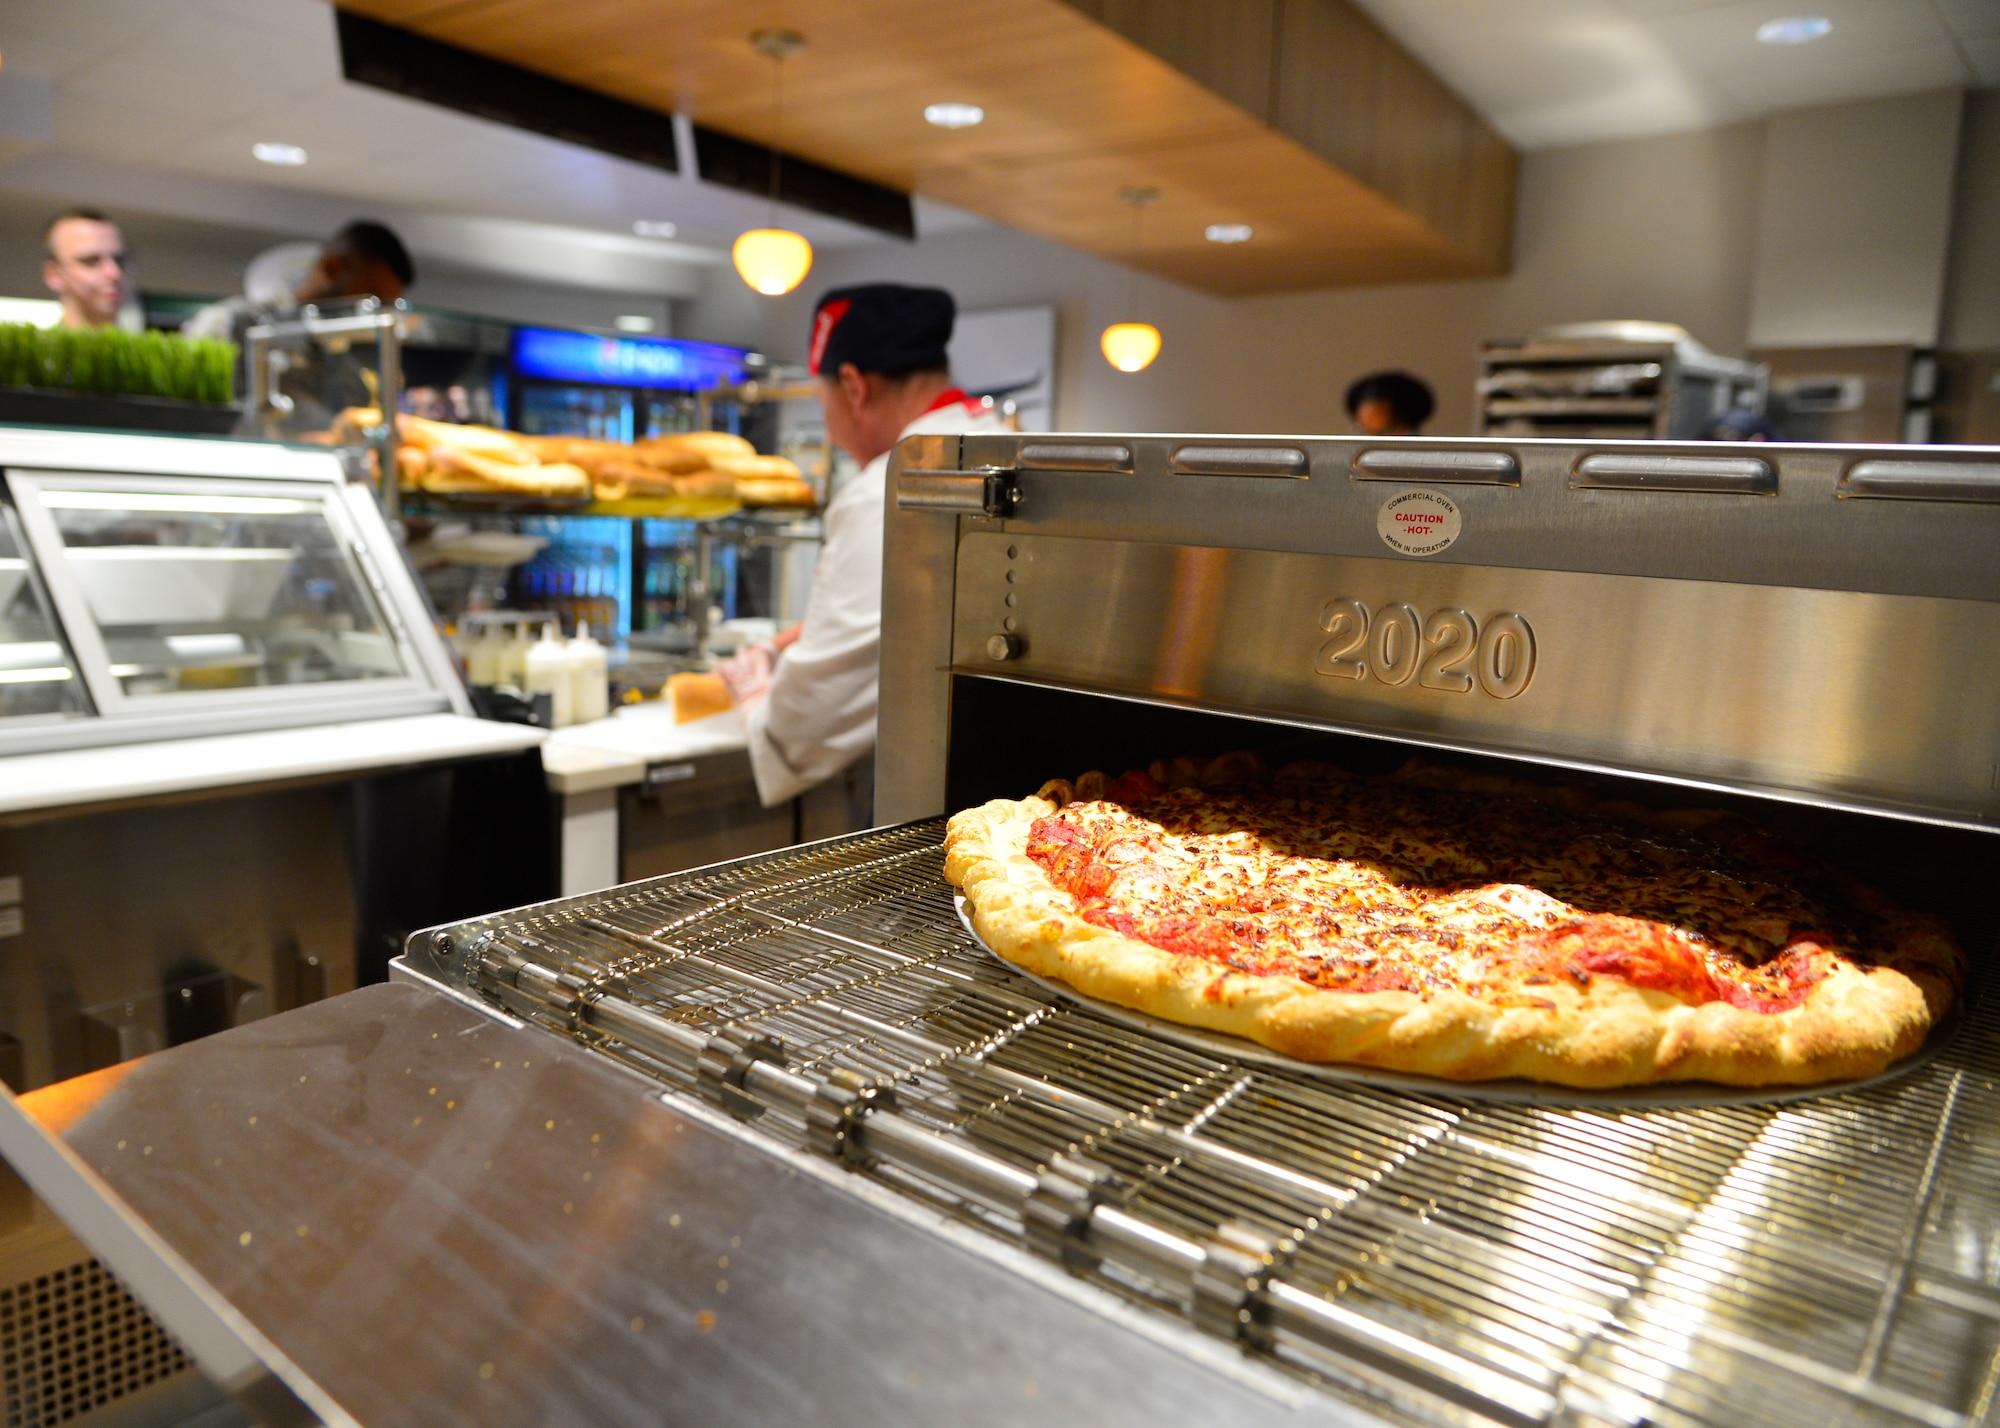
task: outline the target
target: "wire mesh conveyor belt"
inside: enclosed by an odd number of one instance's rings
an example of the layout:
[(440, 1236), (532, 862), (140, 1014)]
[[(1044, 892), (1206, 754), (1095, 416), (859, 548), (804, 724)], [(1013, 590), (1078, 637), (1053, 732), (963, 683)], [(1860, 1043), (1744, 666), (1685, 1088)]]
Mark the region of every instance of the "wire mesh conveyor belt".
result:
[(1198, 1055), (1059, 1002), (997, 963), (965, 935), (940, 872), (942, 821), (928, 821), (635, 885), (442, 933), (434, 952), (464, 987), (732, 1112), (787, 1143), (814, 1148), (1130, 1297), (1149, 1302), (1413, 1422), (1959, 1425), (1993, 1421), (2000, 1343), (2000, 1016), (1976, 1008), (1953, 1045), (1919, 1072), (1865, 1090), (1781, 1105), (1634, 1112), (1477, 1103), (1326, 1082)]

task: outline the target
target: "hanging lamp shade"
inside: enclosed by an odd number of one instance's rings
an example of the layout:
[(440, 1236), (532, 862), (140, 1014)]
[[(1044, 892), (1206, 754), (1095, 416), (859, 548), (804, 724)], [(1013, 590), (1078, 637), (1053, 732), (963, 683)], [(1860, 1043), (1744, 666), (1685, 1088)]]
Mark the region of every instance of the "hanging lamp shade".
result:
[(775, 296), (790, 292), (802, 282), (812, 266), (813, 253), (809, 242), (800, 234), (785, 229), (766, 228), (745, 231), (733, 244), (732, 257), (737, 271), (747, 284), (761, 294)]
[(1155, 359), (1163, 343), (1159, 329), (1147, 323), (1123, 322), (1106, 327), (1101, 337), (1101, 347), (1107, 362), (1122, 372), (1133, 373), (1144, 369)]

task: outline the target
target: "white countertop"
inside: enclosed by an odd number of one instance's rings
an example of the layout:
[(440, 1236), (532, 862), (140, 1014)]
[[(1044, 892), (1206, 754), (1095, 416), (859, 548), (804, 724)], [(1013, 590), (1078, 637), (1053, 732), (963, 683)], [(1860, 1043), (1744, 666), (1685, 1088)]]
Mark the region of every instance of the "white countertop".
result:
[(541, 729), (443, 713), (17, 756), (0, 760), (0, 814), (336, 774), (354, 773), (514, 752), (540, 744), (548, 735)]
[(621, 708), (607, 718), (555, 731), (543, 747), (543, 761), (551, 789), (559, 794), (575, 794), (643, 782), (648, 764), (693, 758), (748, 747), (741, 714), (734, 709), (686, 724), (675, 724), (669, 702), (657, 700)]

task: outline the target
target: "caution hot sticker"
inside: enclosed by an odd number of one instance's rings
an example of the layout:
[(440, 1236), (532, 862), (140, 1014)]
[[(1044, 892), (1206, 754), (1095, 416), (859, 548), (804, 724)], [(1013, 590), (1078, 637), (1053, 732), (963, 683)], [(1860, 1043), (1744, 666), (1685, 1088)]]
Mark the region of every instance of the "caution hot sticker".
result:
[(1378, 510), (1377, 531), (1384, 543), (1399, 553), (1414, 556), (1426, 556), (1446, 549), (1458, 539), (1461, 531), (1460, 509), (1451, 498), (1436, 490), (1417, 488), (1400, 491), (1388, 498)]

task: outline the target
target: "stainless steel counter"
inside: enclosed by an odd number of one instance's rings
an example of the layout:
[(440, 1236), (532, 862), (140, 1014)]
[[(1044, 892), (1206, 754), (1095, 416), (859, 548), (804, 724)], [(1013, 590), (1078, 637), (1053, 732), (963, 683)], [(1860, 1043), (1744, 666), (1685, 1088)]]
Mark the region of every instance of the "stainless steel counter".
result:
[[(662, 1100), (645, 1080), (546, 1033), (507, 1025), (440, 992), (378, 985), (148, 1058), (90, 1088), (95, 1103), (71, 1108), (66, 1143), (130, 1210), (286, 1360), (361, 1424), (941, 1423), (1360, 1423), (1353, 1411), (1292, 1379), (1048, 1271), (1039, 1280), (1000, 1265), (971, 1237), (825, 1183), (845, 1173), (761, 1149)], [(12, 1154), (27, 1126), (7, 1118), (5, 1147)], [(107, 1245), (93, 1245), (145, 1293)]]

